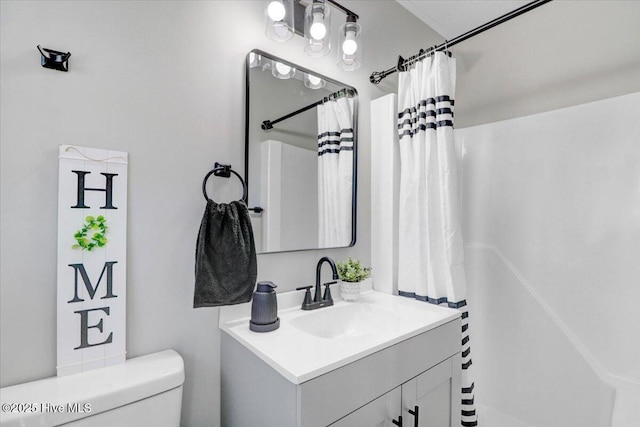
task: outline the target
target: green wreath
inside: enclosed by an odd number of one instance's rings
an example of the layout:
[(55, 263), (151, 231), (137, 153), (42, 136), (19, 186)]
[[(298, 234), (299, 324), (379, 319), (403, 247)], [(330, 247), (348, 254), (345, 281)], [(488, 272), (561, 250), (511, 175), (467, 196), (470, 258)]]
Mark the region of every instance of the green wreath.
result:
[[(108, 241), (106, 235), (108, 228), (106, 224), (106, 218), (100, 214), (97, 218), (92, 216), (87, 216), (86, 221), (82, 228), (75, 233), (74, 237), (77, 242), (77, 244), (72, 245), (72, 249), (78, 249), (91, 251), (96, 247), (104, 247)], [(91, 236), (87, 235), (91, 232)]]

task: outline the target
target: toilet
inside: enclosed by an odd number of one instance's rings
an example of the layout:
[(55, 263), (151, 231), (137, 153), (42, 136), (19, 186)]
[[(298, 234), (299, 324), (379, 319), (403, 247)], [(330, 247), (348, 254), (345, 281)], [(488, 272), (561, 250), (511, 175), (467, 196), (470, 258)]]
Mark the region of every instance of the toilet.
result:
[(0, 398), (3, 408), (0, 418), (0, 427), (58, 426), (63, 424), (70, 427), (137, 427), (141, 426), (176, 427), (180, 425), (182, 394), (184, 379), (184, 365), (182, 357), (172, 349), (131, 359), (121, 364), (66, 376), (49, 378), (0, 389)]

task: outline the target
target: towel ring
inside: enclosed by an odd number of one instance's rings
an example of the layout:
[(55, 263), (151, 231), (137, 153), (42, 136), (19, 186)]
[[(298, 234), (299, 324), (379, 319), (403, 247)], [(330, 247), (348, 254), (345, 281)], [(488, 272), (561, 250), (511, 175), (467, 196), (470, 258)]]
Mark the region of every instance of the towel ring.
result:
[[(202, 185), (202, 191), (204, 196), (207, 201), (211, 200), (208, 196), (206, 190), (206, 184), (208, 179), (212, 174), (219, 177), (229, 178), (233, 174), (239, 179), (242, 184), (243, 188), (243, 194), (241, 200), (247, 203), (247, 199), (248, 193), (247, 184), (240, 175), (231, 168), (231, 165), (224, 165), (216, 162), (213, 170), (209, 171), (205, 176)], [(260, 207), (255, 207), (253, 208), (247, 208), (251, 211), (258, 213), (262, 212), (264, 210)]]

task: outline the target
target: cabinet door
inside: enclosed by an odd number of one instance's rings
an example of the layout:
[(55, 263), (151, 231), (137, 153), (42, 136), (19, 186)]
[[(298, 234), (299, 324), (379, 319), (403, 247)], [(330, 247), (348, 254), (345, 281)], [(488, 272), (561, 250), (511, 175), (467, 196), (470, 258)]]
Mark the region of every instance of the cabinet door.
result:
[(416, 377), (401, 386), (402, 392), (402, 411), (404, 427), (450, 427), (454, 425), (452, 421), (456, 418), (452, 411), (458, 405), (452, 405), (452, 401), (457, 391), (452, 371), (452, 359), (448, 359)]
[(398, 419), (400, 415), (401, 405), (401, 387), (398, 387), (378, 398), (337, 421), (330, 426), (335, 427), (396, 427), (392, 422), (393, 419)]

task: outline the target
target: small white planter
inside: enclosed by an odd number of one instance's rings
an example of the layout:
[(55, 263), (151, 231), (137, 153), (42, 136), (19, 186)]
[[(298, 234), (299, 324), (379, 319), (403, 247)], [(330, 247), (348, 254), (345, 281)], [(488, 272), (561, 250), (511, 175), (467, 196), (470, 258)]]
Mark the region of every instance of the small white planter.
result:
[(347, 301), (353, 301), (357, 299), (361, 293), (365, 293), (372, 289), (371, 278), (368, 278), (360, 282), (349, 282), (341, 281), (340, 288), (341, 294), (343, 299)]

